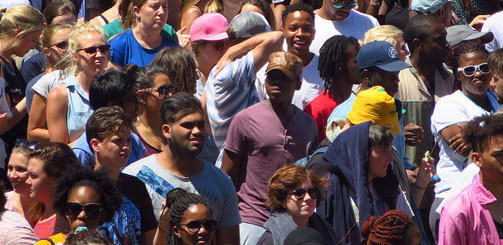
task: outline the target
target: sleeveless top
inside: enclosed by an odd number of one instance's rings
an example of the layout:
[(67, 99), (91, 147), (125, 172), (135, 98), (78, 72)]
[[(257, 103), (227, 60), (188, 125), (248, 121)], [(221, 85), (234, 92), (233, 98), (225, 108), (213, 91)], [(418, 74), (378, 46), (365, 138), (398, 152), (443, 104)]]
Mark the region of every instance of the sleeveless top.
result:
[(66, 119), (67, 123), (67, 127), (69, 138), (69, 142), (72, 142), (79, 138), (81, 134), (85, 131), (86, 122), (93, 112), (93, 110), (90, 105), (89, 98), (88, 94), (82, 89), (75, 76), (73, 75), (65, 79), (65, 84), (68, 91), (68, 106)]

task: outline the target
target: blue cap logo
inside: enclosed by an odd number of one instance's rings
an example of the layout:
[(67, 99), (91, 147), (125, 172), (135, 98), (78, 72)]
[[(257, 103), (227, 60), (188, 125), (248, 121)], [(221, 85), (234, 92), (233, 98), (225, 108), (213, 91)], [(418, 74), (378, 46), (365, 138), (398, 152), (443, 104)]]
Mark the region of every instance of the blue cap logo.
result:
[(390, 47), (388, 51), (388, 54), (390, 58), (394, 59), (398, 58), (398, 54), (395, 48), (391, 47)]

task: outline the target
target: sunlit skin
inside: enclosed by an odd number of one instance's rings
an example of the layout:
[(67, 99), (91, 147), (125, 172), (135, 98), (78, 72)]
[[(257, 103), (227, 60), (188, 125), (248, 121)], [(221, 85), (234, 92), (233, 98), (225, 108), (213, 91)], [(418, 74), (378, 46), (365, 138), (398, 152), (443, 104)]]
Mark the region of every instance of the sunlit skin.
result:
[(20, 35), (19, 34), (17, 41), (12, 45), (12, 49), (14, 54), (19, 57), (23, 57), (30, 49), (34, 49), (35, 45), (38, 41), (43, 29), (38, 30), (34, 31)]
[[(79, 50), (73, 56), (75, 60), (79, 63), (80, 69), (86, 72), (93, 73), (92, 76), (104, 70), (108, 63), (108, 53), (104, 53), (100, 50), (98, 50), (93, 54), (88, 54), (83, 50)], [(91, 47), (97, 47), (102, 46), (107, 44), (106, 40), (104, 40), (102, 35), (97, 32), (88, 32), (83, 34), (80, 40), (79, 45), (79, 49), (83, 49)]]
[[(307, 222), (314, 212), (316, 207), (317, 199), (312, 198), (308, 192), (302, 199), (298, 199), (292, 194), (287, 195), (286, 199), (283, 203), (283, 207), (284, 207), (291, 218), (299, 225), (303, 224), (307, 224)], [(305, 181), (294, 189), (304, 189), (306, 190), (313, 187), (310, 181)]]
[[(178, 226), (173, 227), (175, 235), (179, 236), (182, 240), (182, 244), (188, 245), (197, 244), (210, 244), (212, 238), (215, 233), (207, 231), (203, 224), (198, 232), (194, 233), (188, 230), (188, 228), (184, 225)], [(211, 219), (210, 210), (205, 205), (201, 204), (192, 204), (186, 209), (180, 222), (180, 224), (186, 224), (192, 221), (202, 221), (206, 220)]]
[(490, 86), (492, 91), (495, 92), (498, 97), (498, 99), (500, 102), (500, 104), (503, 100), (503, 75), (501, 74), (494, 74), (493, 72), (491, 83), (490, 81)]
[(286, 18), (284, 23), (283, 30), (288, 48), (288, 51), (300, 57), (303, 61), (306, 60), (305, 64), (309, 63), (314, 55), (310, 53), (309, 48), (314, 38), (315, 33), (314, 26), (314, 19), (307, 12), (303, 11), (295, 11), (295, 12), (288, 14)]
[(392, 146), (381, 146), (371, 146), (370, 149), (369, 159), (368, 182), (372, 182), (374, 178), (379, 177), (385, 177), (387, 174), (387, 169), (390, 162), (394, 159), (391, 150)]
[(147, 29), (154, 29), (159, 31), (163, 28), (166, 23), (168, 16), (168, 0), (148, 0), (139, 8), (136, 6), (133, 7), (136, 17), (139, 21), (139, 27)]
[(129, 157), (131, 150), (131, 143), (132, 139), (131, 134), (131, 128), (122, 126), (116, 133), (112, 135), (108, 138), (100, 142), (96, 139), (91, 139), (91, 145), (97, 145), (92, 149), (99, 153), (98, 158), (99, 162), (108, 165), (118, 169), (125, 166)]
[[(101, 204), (99, 194), (93, 188), (86, 186), (80, 186), (75, 188), (69, 193), (67, 203), (69, 202), (78, 203), (84, 206), (88, 204)], [(72, 234), (79, 227), (86, 227), (90, 230), (96, 230), (98, 227), (102, 217), (103, 213), (101, 212), (99, 216), (93, 217), (88, 215), (85, 210), (81, 210), (77, 216), (70, 216), (65, 214), (65, 217), (69, 223), (71, 232)]]
[[(335, 21), (341, 21), (345, 19), (349, 15), (350, 11), (347, 6), (339, 9), (333, 7), (333, 4), (337, 1), (335, 0), (323, 0), (323, 5), (321, 9), (317, 10), (317, 14), (319, 14), (322, 18)], [(356, 1), (352, 0), (344, 0), (345, 4), (350, 4)]]
[(30, 194), (31, 198), (44, 203), (44, 204), (52, 202), (52, 196), (55, 182), (55, 178), (49, 177), (43, 169), (44, 165), (44, 161), (36, 158), (30, 158), (29, 161), (28, 168), (29, 176), (27, 182), (28, 185), (31, 185)]
[(8, 163), (7, 172), (7, 176), (14, 189), (14, 192), (24, 195), (29, 196), (30, 192), (30, 185), (25, 182), (29, 178), (28, 167), (28, 158), (26, 155), (19, 153), (12, 153)]

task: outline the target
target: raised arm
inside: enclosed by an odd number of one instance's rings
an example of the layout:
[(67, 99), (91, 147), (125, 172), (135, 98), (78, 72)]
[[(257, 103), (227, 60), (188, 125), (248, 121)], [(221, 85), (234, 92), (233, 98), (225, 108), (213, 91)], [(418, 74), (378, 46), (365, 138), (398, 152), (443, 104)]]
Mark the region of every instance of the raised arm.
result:
[(69, 137), (68, 133), (66, 117), (68, 108), (68, 93), (66, 88), (64, 85), (60, 85), (60, 86), (54, 89), (49, 93), (47, 101), (46, 117), (47, 121), (47, 126), (49, 133), (49, 138), (51, 142), (61, 142), (66, 144), (69, 143)]

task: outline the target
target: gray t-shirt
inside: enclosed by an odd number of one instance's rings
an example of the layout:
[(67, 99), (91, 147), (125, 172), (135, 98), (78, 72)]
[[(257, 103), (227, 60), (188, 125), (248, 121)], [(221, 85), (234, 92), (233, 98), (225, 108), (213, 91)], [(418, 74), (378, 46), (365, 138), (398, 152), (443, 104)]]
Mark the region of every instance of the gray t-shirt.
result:
[(199, 194), (206, 198), (212, 206), (213, 212), (213, 217), (218, 223), (218, 227), (227, 227), (240, 224), (241, 220), (239, 215), (236, 191), (229, 177), (216, 167), (209, 163), (205, 162), (203, 170), (199, 174), (187, 178), (174, 175), (161, 166), (155, 156), (152, 155), (131, 164), (124, 169), (123, 173), (129, 174), (137, 177), (146, 184), (147, 190), (152, 200), (155, 215), (158, 220), (162, 207), (162, 203), (167, 193), (174, 188), (181, 188), (193, 193)]

